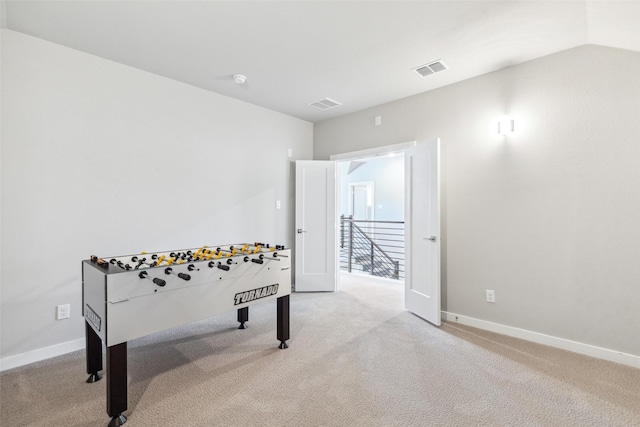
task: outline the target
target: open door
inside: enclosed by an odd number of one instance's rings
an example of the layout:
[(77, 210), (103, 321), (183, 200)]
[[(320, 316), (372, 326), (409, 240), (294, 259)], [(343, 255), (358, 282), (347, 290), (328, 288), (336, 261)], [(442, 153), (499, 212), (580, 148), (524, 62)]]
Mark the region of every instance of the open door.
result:
[(405, 149), (405, 294), (405, 308), (435, 325), (441, 325), (441, 312), (440, 245), (440, 202), (439, 179), (439, 139)]
[(336, 161), (296, 161), (296, 222), (295, 263), (295, 292), (324, 291), (335, 291), (337, 287), (337, 222)]

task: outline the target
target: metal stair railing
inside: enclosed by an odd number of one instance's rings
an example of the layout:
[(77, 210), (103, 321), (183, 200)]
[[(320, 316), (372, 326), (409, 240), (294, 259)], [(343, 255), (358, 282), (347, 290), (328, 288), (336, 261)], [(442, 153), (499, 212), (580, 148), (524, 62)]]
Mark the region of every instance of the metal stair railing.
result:
[(355, 220), (350, 216), (340, 216), (341, 223), (340, 232), (340, 246), (341, 250), (340, 263), (341, 269), (348, 271), (359, 270), (377, 276), (401, 280), (404, 276), (404, 221), (381, 221)]

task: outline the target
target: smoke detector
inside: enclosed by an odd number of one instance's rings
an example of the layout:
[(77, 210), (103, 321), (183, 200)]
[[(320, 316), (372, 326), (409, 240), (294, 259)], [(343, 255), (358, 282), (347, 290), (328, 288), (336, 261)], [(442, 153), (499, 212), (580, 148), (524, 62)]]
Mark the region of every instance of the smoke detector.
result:
[(444, 71), (448, 69), (447, 65), (441, 60), (437, 60), (421, 66), (415, 68), (412, 70), (422, 77), (423, 77)]
[(247, 78), (246, 76), (239, 74), (237, 74), (233, 76), (233, 78), (234, 82), (239, 85), (243, 85), (246, 82)]

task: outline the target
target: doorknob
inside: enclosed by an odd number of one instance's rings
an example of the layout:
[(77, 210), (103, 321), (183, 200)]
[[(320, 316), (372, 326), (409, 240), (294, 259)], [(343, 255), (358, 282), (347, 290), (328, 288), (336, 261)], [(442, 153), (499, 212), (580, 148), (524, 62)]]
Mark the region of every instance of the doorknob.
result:
[(297, 228), (297, 233), (300, 234), (306, 232), (306, 230), (303, 230), (299, 228), (298, 230)]
[(423, 237), (423, 239), (428, 240), (434, 242), (436, 241), (436, 237), (434, 236), (430, 236), (432, 237)]

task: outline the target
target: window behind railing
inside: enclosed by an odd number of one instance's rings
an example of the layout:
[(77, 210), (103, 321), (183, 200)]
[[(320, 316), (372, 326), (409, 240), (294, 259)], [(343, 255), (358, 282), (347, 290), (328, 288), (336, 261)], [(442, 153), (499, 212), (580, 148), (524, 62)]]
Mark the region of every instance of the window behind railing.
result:
[(404, 279), (404, 250), (405, 246), (404, 235), (404, 221), (355, 220), (350, 216), (341, 215), (340, 220), (340, 268), (349, 272), (360, 271), (376, 276), (398, 279)]

